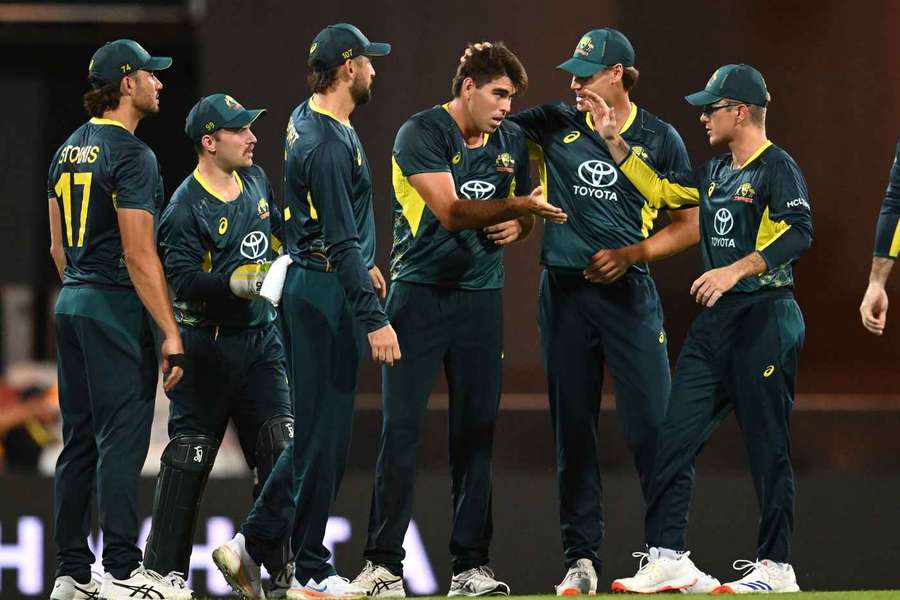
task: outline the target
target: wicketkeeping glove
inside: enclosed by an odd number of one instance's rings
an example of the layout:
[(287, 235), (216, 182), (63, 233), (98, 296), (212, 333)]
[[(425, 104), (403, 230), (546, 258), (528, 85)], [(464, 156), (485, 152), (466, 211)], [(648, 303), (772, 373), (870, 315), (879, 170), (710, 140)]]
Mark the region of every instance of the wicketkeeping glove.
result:
[(262, 263), (251, 263), (238, 266), (231, 274), (229, 280), (229, 286), (232, 293), (239, 298), (250, 299), (258, 297), (263, 281), (271, 266), (272, 262), (264, 262)]

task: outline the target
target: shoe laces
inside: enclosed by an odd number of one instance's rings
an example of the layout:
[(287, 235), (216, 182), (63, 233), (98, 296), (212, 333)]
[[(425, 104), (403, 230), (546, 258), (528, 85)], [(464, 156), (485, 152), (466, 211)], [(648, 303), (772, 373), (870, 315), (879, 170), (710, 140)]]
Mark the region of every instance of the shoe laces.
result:
[(484, 582), (485, 581), (492, 582), (496, 581), (495, 575), (491, 568), (483, 564), (482, 566), (476, 567), (465, 572), (460, 575), (465, 575), (464, 579), (467, 580), (471, 579)]
[(592, 576), (588, 568), (576, 564), (569, 569), (566, 576), (565, 580), (581, 578), (589, 579)]
[(185, 580), (184, 573), (175, 571), (171, 571), (166, 575), (164, 579), (173, 587), (181, 589), (184, 589), (188, 586)]
[(739, 571), (743, 571), (742, 579), (752, 576), (759, 577), (764, 577), (767, 581), (770, 577), (771, 562), (759, 561), (753, 561), (742, 559), (738, 559), (733, 562), (733, 568)]
[(285, 565), (275, 578), (274, 585), (280, 588), (289, 588), (294, 575), (295, 566), (293, 560), (292, 560), (285, 564)]

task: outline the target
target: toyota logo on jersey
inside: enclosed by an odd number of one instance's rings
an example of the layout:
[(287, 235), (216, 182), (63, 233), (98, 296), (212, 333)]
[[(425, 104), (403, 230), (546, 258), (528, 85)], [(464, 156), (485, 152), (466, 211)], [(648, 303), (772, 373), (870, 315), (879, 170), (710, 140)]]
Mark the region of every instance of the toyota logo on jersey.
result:
[(478, 200), (491, 198), (496, 190), (495, 186), (488, 182), (477, 180), (470, 180), (462, 184), (460, 188), (461, 195), (468, 199), (474, 199)]
[(252, 231), (243, 238), (240, 251), (243, 256), (251, 260), (255, 260), (264, 256), (268, 249), (268, 238), (263, 232), (257, 231)]

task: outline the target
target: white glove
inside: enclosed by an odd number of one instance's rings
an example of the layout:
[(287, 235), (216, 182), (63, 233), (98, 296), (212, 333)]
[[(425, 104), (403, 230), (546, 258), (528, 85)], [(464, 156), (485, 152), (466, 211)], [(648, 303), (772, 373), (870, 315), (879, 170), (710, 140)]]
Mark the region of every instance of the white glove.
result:
[(291, 257), (285, 254), (274, 261), (265, 279), (259, 294), (262, 297), (268, 300), (273, 306), (277, 307), (280, 301), (288, 267), (292, 264)]
[(250, 299), (258, 297), (265, 278), (272, 264), (271, 262), (264, 262), (262, 263), (251, 263), (238, 266), (231, 274), (229, 280), (229, 286), (232, 293), (239, 298)]

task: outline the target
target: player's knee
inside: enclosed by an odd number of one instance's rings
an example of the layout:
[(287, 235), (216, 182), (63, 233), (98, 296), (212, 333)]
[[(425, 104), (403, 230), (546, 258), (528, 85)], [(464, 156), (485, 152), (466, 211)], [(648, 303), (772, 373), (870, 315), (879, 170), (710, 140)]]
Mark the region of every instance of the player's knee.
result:
[(205, 471), (211, 469), (217, 453), (219, 442), (216, 438), (206, 435), (179, 435), (170, 440), (162, 454), (161, 461), (166, 466), (182, 471)]
[(274, 456), (276, 461), (279, 454), (293, 442), (294, 436), (294, 421), (292, 416), (288, 415), (276, 415), (266, 420), (262, 425), (257, 435), (255, 452), (256, 452), (258, 462), (263, 454), (267, 457)]

